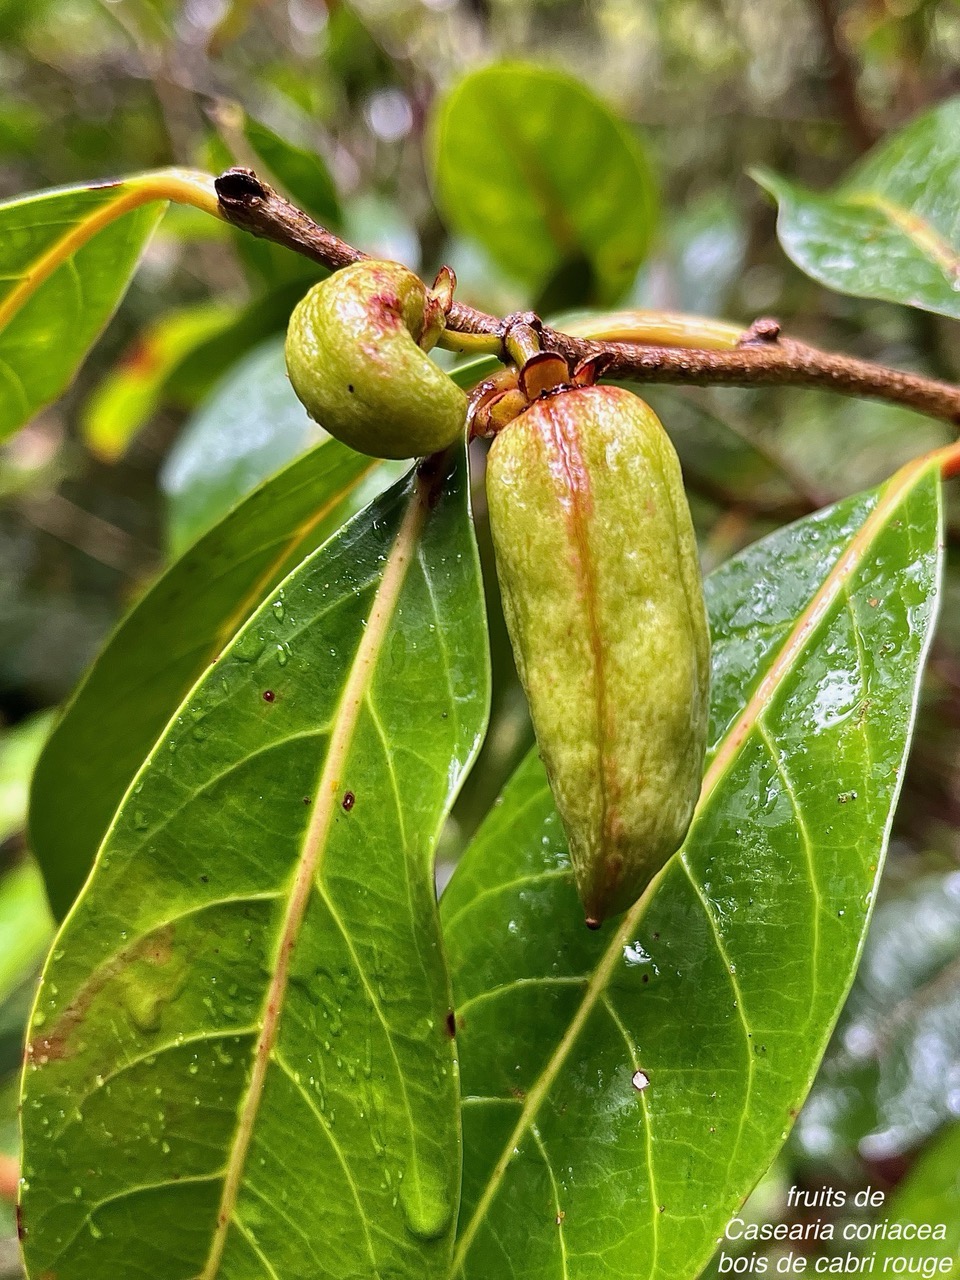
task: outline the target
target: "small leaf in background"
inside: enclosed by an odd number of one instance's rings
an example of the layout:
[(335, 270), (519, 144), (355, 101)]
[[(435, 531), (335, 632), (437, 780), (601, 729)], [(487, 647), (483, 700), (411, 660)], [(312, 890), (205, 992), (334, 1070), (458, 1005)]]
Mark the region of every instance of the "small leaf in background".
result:
[(176, 1276), (314, 1276), (336, 1274), (439, 1280), (447, 1274), (456, 1221), (460, 1158), (457, 1075), (433, 874), (434, 846), (447, 810), (484, 732), (489, 690), (482, 597), (462, 453), (408, 475), (291, 573), (192, 690), (139, 774), (104, 842), (93, 874), (53, 947), (37, 999), (24, 1081), (22, 1218), (27, 1269), (67, 1280)]
[(122, 356), (116, 367), (101, 381), (84, 406), (80, 422), (81, 432), (92, 452), (104, 461), (113, 462), (123, 453), (133, 437), (159, 407), (168, 381), (185, 358), (207, 340), (222, 332), (237, 318), (237, 308), (226, 305), (209, 303), (167, 312), (140, 335)]
[(251, 148), (290, 197), (324, 226), (336, 230), (341, 224), (343, 216), (335, 185), (325, 162), (320, 156), (288, 141), (266, 125), (247, 116), (243, 126), (244, 135)]
[(901, 303), (960, 319), (960, 225), (956, 216), (960, 203), (960, 98), (952, 98), (917, 119), (901, 131), (877, 145), (830, 194), (817, 194), (768, 171), (757, 171), (753, 177), (779, 201), (778, 236), (787, 255), (805, 273), (837, 292)]
[(0, 845), (25, 828), (31, 775), (52, 727), (53, 713), (43, 712), (32, 716), (13, 727), (0, 732)]
[(147, 241), (165, 211), (161, 202), (137, 206), (113, 219), (111, 210), (121, 210), (133, 184), (119, 182), (90, 187), (79, 187), (29, 196), (0, 205), (0, 440), (9, 435), (63, 392), (124, 294)]
[(707, 1262), (729, 1218), (774, 1159), (808, 1090), (855, 971), (898, 792), (937, 601), (942, 556), (940, 484), (936, 465), (923, 459), (883, 486), (779, 531), (723, 565), (706, 583), (714, 643), (711, 753), (700, 804), (684, 849), (636, 906), (597, 935), (584, 930), (563, 834), (536, 752), (522, 765), (460, 864), (441, 902), (459, 1025), (465, 1156), (463, 1207), (453, 1274), (464, 1280), (499, 1274), (507, 1258), (514, 1280), (556, 1280), (601, 1266), (610, 1275), (634, 1275), (639, 1258), (650, 1280), (692, 1280)]
[[(0, 866), (0, 1096), (5, 1076), (19, 1067), (22, 1056), (23, 1034), (37, 972), (53, 933), (53, 923), (41, 875), (35, 863), (10, 843)], [(30, 776), (51, 726), (52, 714), (45, 712), (35, 715), (0, 734), (0, 845), (22, 834), (25, 827)], [(6, 1116), (0, 1107), (0, 1131)], [(11, 852), (17, 859), (11, 863)]]
[[(15, 991), (35, 974), (52, 937), (54, 925), (47, 901), (41, 874), (33, 860), (26, 859), (0, 874), (0, 1023), (4, 1022), (3, 1007)], [(10, 1070), (19, 1059), (22, 1048), (22, 1024), (13, 1027), (14, 1044), (2, 1046), (13, 1050), (12, 1061), (0, 1061), (0, 1071)], [(7, 1039), (1, 1035), (8, 1028), (1, 1026), (0, 1037)]]
[(648, 249), (656, 217), (657, 198), (649, 165), (638, 139), (585, 86), (563, 73), (510, 61), (475, 71), (459, 82), (440, 107), (433, 123), (432, 158), (437, 197), (447, 222), (455, 231), (477, 238), (504, 268), (539, 292), (564, 264), (582, 258), (592, 270), (593, 294), (573, 300), (565, 294), (561, 304), (616, 301), (628, 289)]
[[(273, 335), (285, 333), (291, 310), (323, 273), (318, 269), (314, 274), (288, 280), (259, 294), (239, 310), (235, 321), (222, 332), (208, 339), (187, 355), (171, 373), (167, 386), (167, 394), (178, 404), (197, 406), (235, 366), (241, 357)], [(311, 264), (300, 258), (306, 268)]]
[(138, 602), (112, 635), (71, 700), (39, 759), (30, 799), (30, 844), (42, 867), (54, 912), (62, 918), (84, 882), (100, 842), (125, 791), (183, 697), (280, 580), (398, 473), (396, 469), (362, 456), (329, 439), (257, 489), (187, 551)]
[(167, 499), (169, 545), (174, 555), (180, 554), (255, 486), (312, 445), (325, 438), (325, 433), (308, 415), (293, 391), (285, 370), (282, 337), (266, 341), (235, 363), (184, 427), (166, 459), (160, 472), (160, 486)]
[[(953, 1266), (935, 1273), (953, 1280), (960, 1276), (960, 1123), (946, 1128), (924, 1153), (878, 1214), (878, 1218), (892, 1223), (946, 1225), (946, 1238), (934, 1242), (912, 1238), (879, 1240), (876, 1252), (876, 1273), (904, 1274), (905, 1268), (891, 1265), (894, 1258), (929, 1260), (931, 1256), (953, 1260)], [(934, 1274), (915, 1263), (906, 1274)]]
[(816, 1085), (799, 1120), (792, 1144), (803, 1163), (830, 1167), (840, 1176), (856, 1176), (860, 1169), (851, 1152), (868, 1162), (881, 1162), (907, 1154), (960, 1112), (960, 911), (960, 871), (920, 879), (902, 893), (880, 905), (871, 926), (858, 975)]

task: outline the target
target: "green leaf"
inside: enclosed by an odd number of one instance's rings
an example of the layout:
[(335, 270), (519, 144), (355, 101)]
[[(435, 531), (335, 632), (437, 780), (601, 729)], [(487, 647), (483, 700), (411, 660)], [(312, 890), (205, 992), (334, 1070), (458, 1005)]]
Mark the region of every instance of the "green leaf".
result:
[(237, 308), (225, 305), (205, 303), (166, 313), (146, 329), (124, 353), (118, 363), (97, 386), (84, 407), (80, 424), (82, 434), (93, 453), (110, 463), (120, 457), (133, 437), (157, 410), (169, 380), (177, 368), (191, 352), (225, 330), (237, 318)]
[[(226, 375), (243, 355), (272, 335), (285, 332), (291, 311), (322, 273), (319, 268), (310, 273), (311, 264), (300, 258), (306, 273), (258, 295), (238, 313), (236, 321), (223, 332), (210, 338), (185, 358), (171, 374), (168, 387), (170, 395), (182, 403), (195, 405), (211, 391), (220, 378)], [(259, 243), (245, 233), (237, 233), (253, 243)]]
[(164, 204), (131, 205), (131, 195), (136, 194), (133, 183), (110, 183), (41, 193), (0, 204), (0, 439), (8, 436), (63, 392), (124, 294), (145, 245), (164, 212)]
[(457, 1078), (432, 869), (434, 841), (484, 728), (488, 681), (479, 569), (467, 507), (463, 452), (454, 467), (446, 461), (391, 488), (290, 575), (196, 685), (142, 769), (104, 842), (93, 874), (53, 947), (36, 1004), (23, 1101), (25, 1257), (31, 1277), (53, 1272), (61, 1280), (242, 1277), (440, 1277), (449, 1265), (459, 1185)]
[(510, 61), (479, 70), (465, 77), (444, 101), (434, 122), (432, 152), (437, 198), (451, 227), (480, 241), (498, 263), (539, 292), (563, 265), (583, 258), (594, 273), (594, 296), (582, 300), (609, 303), (625, 293), (647, 251), (656, 217), (656, 195), (649, 165), (638, 141), (598, 98), (577, 81), (557, 71)]
[[(876, 1273), (883, 1274), (887, 1258), (928, 1259), (932, 1257), (952, 1259), (953, 1265), (946, 1270), (937, 1270), (936, 1275), (956, 1279), (960, 1276), (960, 1123), (946, 1129), (923, 1155), (876, 1216), (891, 1223), (945, 1225), (944, 1240), (880, 1239), (876, 1249)], [(915, 1267), (910, 1274), (932, 1274)], [(901, 1269), (887, 1274), (904, 1274)]]
[(53, 923), (47, 903), (42, 879), (36, 866), (31, 860), (25, 860), (0, 877), (0, 1004), (4, 1003), (40, 962), (53, 933)]
[[(53, 935), (55, 926), (47, 902), (43, 881), (36, 864), (31, 859), (25, 859), (0, 873), (0, 1085), (20, 1070), (22, 1062), (24, 1034), (35, 991), (37, 975)], [(2, 1151), (6, 1116), (0, 1107), (0, 1151)]]
[(336, 229), (341, 225), (343, 216), (334, 182), (324, 161), (320, 156), (290, 142), (265, 125), (247, 116), (244, 123), (243, 132), (248, 143), (293, 200), (327, 227)]
[(143, 249), (171, 199), (216, 215), (217, 197), (209, 176), (191, 170), (167, 169), (144, 173), (124, 180), (42, 192), (0, 204), (0, 440), (11, 433), (62, 393), (124, 294)]
[(52, 712), (43, 712), (34, 715), (0, 734), (0, 845), (22, 830), (25, 826), (30, 778), (52, 725)]
[(34, 776), (30, 808), (31, 845), (43, 870), (54, 912), (61, 918), (81, 887), (120, 800), (178, 704), (259, 605), (290, 570), (331, 535), (390, 475), (379, 463), (328, 440), (256, 490), (198, 542), (158, 580), (121, 623), (85, 677), (43, 751)]
[(173, 554), (180, 554), (254, 487), (326, 435), (310, 418), (292, 390), (285, 367), (281, 336), (261, 344), (232, 367), (185, 426), (161, 468), (160, 483), (168, 503), (168, 540)]
[(536, 754), (520, 768), (454, 875), (441, 904), (458, 1016), (465, 1145), (464, 1194), (454, 1276), (467, 1280), (505, 1273), (519, 1280), (598, 1274), (679, 1280), (699, 1274), (729, 1218), (773, 1160), (809, 1087), (857, 964), (910, 737), (921, 667), (930, 638), (942, 556), (940, 492), (936, 463), (925, 459), (899, 473), (887, 486), (806, 519), (749, 548), (710, 577), (707, 592), (714, 642), (711, 750), (701, 801), (685, 846), (636, 906), (597, 935), (584, 930), (563, 834)]
[(819, 195), (768, 171), (755, 171), (753, 177), (779, 201), (778, 234), (785, 252), (803, 272), (837, 292), (901, 303), (960, 319), (960, 224), (956, 218), (960, 200), (960, 96), (941, 104), (874, 148), (831, 193)]

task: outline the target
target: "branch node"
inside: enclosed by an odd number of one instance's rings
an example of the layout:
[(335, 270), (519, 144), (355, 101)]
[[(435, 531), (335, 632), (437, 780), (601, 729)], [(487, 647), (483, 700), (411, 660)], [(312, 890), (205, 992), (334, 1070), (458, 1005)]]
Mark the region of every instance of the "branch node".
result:
[(753, 322), (739, 340), (738, 346), (743, 347), (767, 345), (778, 343), (781, 333), (781, 323), (773, 317), (760, 317)]

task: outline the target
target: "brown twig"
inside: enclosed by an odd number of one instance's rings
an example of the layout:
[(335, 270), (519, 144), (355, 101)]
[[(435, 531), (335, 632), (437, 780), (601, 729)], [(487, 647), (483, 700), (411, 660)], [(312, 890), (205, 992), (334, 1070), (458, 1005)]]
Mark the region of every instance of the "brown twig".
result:
[[(646, 383), (753, 386), (782, 385), (825, 389), (846, 395), (887, 400), (960, 426), (960, 387), (912, 373), (904, 372), (848, 356), (826, 352), (799, 341), (781, 336), (778, 323), (765, 318), (747, 329), (739, 346), (731, 350), (711, 350), (580, 339), (545, 326), (542, 331), (543, 349), (561, 354), (572, 367), (587, 359), (603, 357), (603, 377)], [(227, 221), (257, 236), (277, 242), (333, 270), (367, 257), (322, 227), (260, 180), (251, 170), (231, 169), (215, 180), (220, 212)], [(503, 340), (505, 321), (455, 301), (448, 312), (447, 335), (464, 337), (463, 350), (470, 350), (469, 336)]]

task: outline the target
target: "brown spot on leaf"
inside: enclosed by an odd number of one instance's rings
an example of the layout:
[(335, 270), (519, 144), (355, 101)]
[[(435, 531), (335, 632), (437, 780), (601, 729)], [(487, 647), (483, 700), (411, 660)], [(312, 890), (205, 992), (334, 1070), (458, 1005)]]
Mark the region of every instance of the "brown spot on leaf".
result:
[(174, 925), (168, 924), (124, 948), (97, 970), (92, 973), (85, 984), (51, 1027), (27, 1042), (26, 1057), (32, 1064), (42, 1066), (50, 1062), (69, 1057), (72, 1051), (71, 1043), (74, 1033), (82, 1025), (93, 1002), (109, 983), (138, 961), (145, 961), (151, 965), (160, 966), (168, 964), (173, 956)]
[(342, 809), (346, 812), (350, 812), (354, 807), (356, 800), (355, 794), (351, 791), (345, 791), (341, 804)]
[(456, 1037), (457, 1027), (456, 1016), (452, 1009), (446, 1013), (446, 1027), (448, 1035), (452, 1038)]

